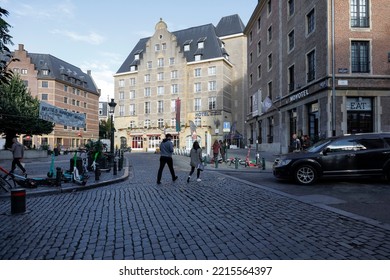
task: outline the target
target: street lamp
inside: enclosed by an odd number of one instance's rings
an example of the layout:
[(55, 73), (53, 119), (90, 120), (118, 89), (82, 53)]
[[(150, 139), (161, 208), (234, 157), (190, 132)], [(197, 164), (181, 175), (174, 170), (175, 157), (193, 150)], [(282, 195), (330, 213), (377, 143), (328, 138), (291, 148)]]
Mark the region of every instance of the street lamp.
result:
[(109, 107), (109, 111), (111, 118), (111, 132), (110, 136), (111, 136), (110, 150), (112, 154), (112, 163), (114, 159), (114, 131), (115, 131), (113, 123), (113, 117), (115, 108), (117, 104), (117, 103), (114, 102), (114, 99), (111, 99), (111, 102), (108, 103)]

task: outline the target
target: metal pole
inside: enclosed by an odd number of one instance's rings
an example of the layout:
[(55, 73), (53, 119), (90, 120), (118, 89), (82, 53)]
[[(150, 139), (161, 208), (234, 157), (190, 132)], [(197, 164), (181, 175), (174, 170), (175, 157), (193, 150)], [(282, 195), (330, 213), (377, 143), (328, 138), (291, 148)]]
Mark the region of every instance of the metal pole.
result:
[(332, 136), (336, 136), (336, 102), (335, 81), (335, 21), (334, 23), (335, 17), (334, 0), (331, 1), (332, 9), (332, 16), (331, 14), (332, 20), (332, 36), (331, 34), (332, 46)]

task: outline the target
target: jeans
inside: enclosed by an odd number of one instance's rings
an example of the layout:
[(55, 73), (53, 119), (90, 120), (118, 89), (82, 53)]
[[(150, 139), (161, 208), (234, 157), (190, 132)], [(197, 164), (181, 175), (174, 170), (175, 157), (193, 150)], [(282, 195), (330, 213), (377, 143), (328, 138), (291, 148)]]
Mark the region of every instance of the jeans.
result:
[(167, 164), (169, 168), (172, 178), (172, 180), (175, 180), (176, 175), (173, 167), (173, 162), (172, 157), (168, 157), (162, 156), (160, 158), (160, 166), (158, 171), (157, 182), (161, 182), (162, 174), (163, 170), (165, 166), (165, 164)]

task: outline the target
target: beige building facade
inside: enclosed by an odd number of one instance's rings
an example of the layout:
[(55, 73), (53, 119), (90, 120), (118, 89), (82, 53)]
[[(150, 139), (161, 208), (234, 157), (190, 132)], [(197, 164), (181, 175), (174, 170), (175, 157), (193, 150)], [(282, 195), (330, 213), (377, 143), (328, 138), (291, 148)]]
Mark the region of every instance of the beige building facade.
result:
[(227, 140), (233, 145), (238, 145), (242, 142), (244, 125), (244, 93), (246, 89), (246, 39), (243, 33), (244, 26), (237, 15), (222, 18), (216, 27), (211, 24), (191, 28), (174, 32), (170, 32), (165, 22), (161, 20), (156, 24), (153, 36), (140, 40), (115, 75), (115, 101), (117, 105), (115, 111), (115, 145), (131, 147), (133, 151), (156, 151), (161, 141), (167, 133), (172, 134), (175, 147), (182, 149), (191, 149), (193, 141), (197, 140), (210, 153), (211, 142), (215, 140)]
[(259, 144), (259, 149), (271, 150), (276, 153), (288, 151), (292, 134), (297, 132), (298, 136), (308, 135), (312, 142), (334, 135), (364, 132), (381, 132), (390, 130), (390, 118), (386, 111), (390, 101), (390, 49), (389, 22), (390, 6), (386, 0), (343, 1), (267, 0), (260, 0), (245, 29), (248, 40), (248, 98), (247, 131), (249, 142)]
[(56, 124), (52, 133), (48, 135), (41, 135), (24, 136), (21, 140), (27, 144), (37, 148), (48, 145), (50, 149), (60, 146), (63, 149), (74, 150), (84, 145), (88, 139), (99, 139), (98, 107), (100, 92), (97, 88), (91, 76), (90, 70), (86, 74), (79, 68), (55, 57), (51, 55), (45, 54), (30, 53), (26, 51), (23, 44), (19, 44), (19, 48), (12, 53), (13, 57), (18, 59), (18, 61), (12, 61), (8, 66), (14, 73), (18, 73), (27, 86), (33, 97), (37, 97), (41, 101), (62, 109), (81, 114), (85, 114), (86, 124), (85, 128), (68, 125)]

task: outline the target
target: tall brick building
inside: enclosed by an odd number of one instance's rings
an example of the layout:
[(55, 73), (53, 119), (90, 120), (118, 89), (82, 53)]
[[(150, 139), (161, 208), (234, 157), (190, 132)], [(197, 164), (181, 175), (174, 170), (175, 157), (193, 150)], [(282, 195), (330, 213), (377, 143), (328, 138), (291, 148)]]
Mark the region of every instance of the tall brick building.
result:
[(250, 142), (255, 143), (256, 138), (262, 149), (268, 149), (277, 152), (287, 152), (291, 134), (308, 135), (315, 141), (320, 138), (329, 136), (350, 133), (390, 131), (390, 117), (386, 110), (390, 105), (390, 6), (388, 0), (362, 1), (341, 0), (337, 1), (309, 0), (260, 0), (245, 29), (248, 40), (248, 96), (247, 133)]
[[(242, 140), (242, 133), (244, 129), (244, 93), (246, 89), (246, 39), (243, 33), (244, 26), (238, 14), (221, 18), (217, 26), (207, 24), (173, 32), (169, 31), (165, 22), (161, 20), (156, 24), (154, 33), (151, 37), (140, 39), (115, 75), (115, 100), (118, 104), (115, 110), (116, 145), (122, 144), (130, 147), (135, 151), (154, 151), (166, 133), (172, 134), (175, 145), (180, 148), (191, 148), (193, 140), (198, 140), (210, 153), (211, 141), (227, 139), (233, 144), (239, 145)], [(180, 101), (180, 110), (176, 107)]]
[(97, 139), (99, 136), (98, 107), (100, 92), (97, 88), (93, 80), (89, 71), (85, 73), (79, 68), (58, 58), (48, 54), (30, 53), (25, 50), (23, 44), (19, 44), (19, 48), (12, 53), (13, 57), (18, 59), (18, 61), (12, 61), (8, 67), (15, 73), (18, 73), (27, 86), (33, 96), (51, 105), (74, 112), (85, 114), (86, 118), (86, 127), (82, 128), (74, 126), (67, 126), (56, 124), (53, 132), (48, 135), (32, 135), (31, 144), (38, 148), (42, 145), (48, 145), (52, 149), (59, 145), (66, 149), (74, 149), (80, 147), (89, 139)]

